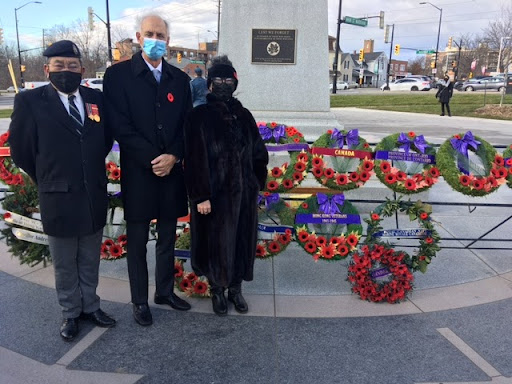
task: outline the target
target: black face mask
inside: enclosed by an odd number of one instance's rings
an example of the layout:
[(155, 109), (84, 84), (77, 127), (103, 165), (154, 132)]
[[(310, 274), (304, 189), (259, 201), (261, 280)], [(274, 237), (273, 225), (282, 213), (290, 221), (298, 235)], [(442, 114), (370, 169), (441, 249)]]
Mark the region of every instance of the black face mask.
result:
[(68, 94), (72, 93), (77, 90), (80, 84), (82, 77), (81, 73), (79, 73), (68, 71), (61, 71), (57, 72), (49, 72), (49, 78), (50, 82), (60, 91), (64, 93)]
[(233, 85), (229, 85), (225, 83), (223, 83), (219, 85), (212, 85), (212, 94), (216, 96), (218, 98), (223, 101), (227, 101), (232, 98), (233, 93), (235, 89)]

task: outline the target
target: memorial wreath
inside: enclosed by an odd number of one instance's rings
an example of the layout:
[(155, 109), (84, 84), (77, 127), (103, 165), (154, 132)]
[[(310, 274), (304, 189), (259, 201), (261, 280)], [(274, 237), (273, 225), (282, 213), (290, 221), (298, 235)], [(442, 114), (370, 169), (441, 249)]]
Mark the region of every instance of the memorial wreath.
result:
[[(326, 134), (321, 135), (312, 145), (311, 152), (313, 156), (312, 161), (312, 172), (318, 182), (324, 185), (330, 189), (344, 191), (358, 188), (364, 185), (369, 179), (373, 173), (374, 164), (372, 159), (373, 155), (372, 151), (368, 143), (359, 134), (357, 129), (348, 131), (335, 129), (333, 131), (329, 130)], [(329, 166), (324, 156), (329, 156), (332, 167)]]
[(296, 187), (301, 183), (310, 168), (310, 159), (311, 155), (307, 152), (309, 148), (308, 144), (305, 140), (303, 134), (295, 128), (273, 122), (272, 123), (258, 122), (259, 131), (268, 151), (271, 152), (278, 152), (287, 151), (290, 156), (290, 161), (285, 163), (280, 167), (274, 167), (269, 170), (266, 183), (265, 191), (272, 193), (280, 193), (287, 192)]
[(284, 251), (293, 239), (294, 212), (288, 204), (276, 194), (271, 194), (265, 191), (259, 198), (258, 230), (260, 235), (256, 247), (256, 257), (262, 259), (270, 258)]
[[(509, 170), (505, 166), (504, 160), (489, 143), (477, 136), (473, 136), (472, 132), (469, 131), (464, 134), (456, 134), (442, 144), (437, 153), (436, 160), (446, 182), (455, 190), (466, 195), (473, 196), (484, 196), (497, 190), (500, 185), (506, 183), (506, 179), (509, 174)], [(470, 152), (475, 156), (470, 159)]]
[[(357, 210), (350, 202), (345, 199), (343, 194), (338, 194), (330, 196), (319, 193), (306, 199), (298, 208), (295, 219), (295, 232), (298, 243), (304, 248), (306, 252), (312, 255), (315, 261), (319, 259), (328, 260), (339, 260), (345, 258), (356, 249), (358, 243), (362, 233), (362, 227), (360, 223), (360, 218)], [(310, 230), (310, 224), (315, 230)], [(346, 231), (341, 231), (346, 225)]]
[(358, 294), (361, 299), (373, 302), (380, 302), (397, 303), (404, 300), (413, 287), (414, 276), (406, 262), (406, 255), (402, 252), (397, 252), (387, 244), (372, 244), (370, 245), (365, 245), (359, 250), (353, 254), (348, 267), (348, 280), (352, 286), (352, 292)]
[(375, 152), (375, 172), (380, 181), (393, 191), (405, 194), (412, 194), (421, 192), (428, 189), (437, 182), (440, 175), (439, 169), (435, 166), (435, 151), (432, 145), (425, 140), (423, 135), (417, 135), (413, 131), (406, 133), (399, 133), (388, 136), (384, 138), (376, 145)]
[[(432, 209), (430, 205), (417, 201), (388, 200), (381, 204), (370, 214), (370, 218), (365, 220), (368, 224), (367, 231), (366, 244), (371, 244), (376, 243), (383, 244), (380, 238), (387, 237), (419, 239), (419, 246), (412, 256), (403, 251), (404, 256), (404, 262), (408, 264), (414, 272), (418, 270), (424, 273), (427, 271), (427, 267), (440, 249), (439, 245), (440, 237), (434, 226), (431, 216)], [(386, 230), (380, 225), (384, 217), (391, 217), (398, 212), (403, 212), (409, 217), (410, 221), (418, 221), (420, 228), (415, 229), (391, 230)]]

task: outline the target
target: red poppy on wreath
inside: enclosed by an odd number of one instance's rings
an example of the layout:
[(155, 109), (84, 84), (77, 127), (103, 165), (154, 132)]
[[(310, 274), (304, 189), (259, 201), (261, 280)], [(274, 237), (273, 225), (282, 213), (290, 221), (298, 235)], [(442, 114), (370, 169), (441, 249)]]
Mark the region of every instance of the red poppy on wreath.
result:
[(313, 253), (316, 252), (317, 248), (317, 246), (315, 242), (309, 241), (307, 242), (306, 242), (304, 246), (305, 250), (309, 253)]
[(303, 174), (299, 172), (294, 172), (293, 175), (293, 179), (297, 181), (302, 181), (304, 178)]
[(259, 244), (257, 244), (256, 249), (256, 257), (260, 258), (264, 258), (267, 254), (265, 247)]
[(301, 204), (301, 207), (305, 209), (308, 209), (309, 205), (305, 202)]
[(192, 286), (192, 282), (186, 278), (182, 278), (184, 279), (179, 283), (179, 286), (180, 290), (184, 291), (184, 292), (189, 290)]
[(274, 177), (278, 177), (282, 176), (283, 172), (280, 167), (274, 167), (271, 171), (272, 176)]
[(380, 219), (380, 216), (378, 214), (374, 213), (372, 213), (371, 216), (372, 220), (376, 221)]
[(333, 169), (329, 168), (328, 168), (324, 170), (324, 175), (329, 179), (333, 178), (335, 173)]
[(327, 242), (326, 238), (323, 236), (319, 236), (317, 237), (315, 243), (316, 241), (317, 246), (322, 246), (326, 244)]
[(12, 217), (11, 213), (9, 212), (5, 212), (3, 216), (4, 220), (9, 219)]
[(112, 180), (119, 180), (121, 176), (121, 170), (118, 168), (116, 168), (112, 170), (108, 176), (109, 179)]
[(383, 173), (389, 173), (391, 171), (391, 167), (390, 163), (386, 161), (382, 161), (380, 165), (380, 168)]
[(432, 244), (434, 240), (430, 237), (429, 237), (425, 239), (425, 242), (428, 244)]
[(118, 242), (121, 246), (125, 246), (127, 243), (127, 235), (125, 234), (123, 234), (119, 236), (117, 240)]
[(429, 217), (428, 213), (424, 212), (423, 211), (420, 215), (420, 218), (423, 220), (427, 220)]
[(374, 163), (371, 161), (364, 160), (363, 163), (362, 167), (365, 171), (369, 172), (373, 170), (374, 166)]
[(327, 259), (331, 259), (336, 255), (337, 251), (334, 244), (330, 244), (332, 245), (321, 245), (319, 251), (318, 251), (323, 258)]
[(284, 179), (282, 183), (282, 185), (283, 185), (285, 189), (290, 189), (294, 187), (294, 185), (293, 181), (288, 179)]
[(110, 254), (114, 259), (118, 258), (123, 254), (123, 250), (121, 246), (116, 244), (110, 246), (109, 249)]
[(174, 277), (178, 278), (182, 277), (184, 272), (183, 269), (182, 263), (175, 263), (174, 270)]
[(274, 241), (271, 241), (269, 245), (269, 250), (274, 253), (276, 253), (280, 251), (281, 249), (281, 247), (278, 242)]
[(318, 178), (322, 177), (324, 172), (322, 168), (313, 168), (313, 171), (312, 172), (314, 176)]
[(387, 184), (391, 184), (396, 183), (397, 179), (397, 176), (394, 174), (387, 174), (385, 177), (385, 181)]
[(286, 233), (285, 234), (281, 234), (278, 238), (279, 243), (283, 245), (286, 245), (290, 243), (291, 241), (291, 235)]
[(343, 185), (347, 184), (349, 180), (347, 176), (344, 174), (339, 174), (336, 179), (336, 183), (339, 185)]
[(205, 294), (208, 290), (208, 285), (204, 282), (200, 281), (196, 281), (193, 288), (193, 292), (196, 294), (201, 295)]
[(314, 156), (312, 161), (312, 165), (314, 168), (321, 167), (324, 165), (323, 159), (321, 157), (315, 156)]
[(271, 180), (273, 181), (268, 182), (267, 185), (267, 189), (270, 191), (275, 191), (279, 188), (279, 184), (275, 181)]
[(415, 180), (411, 179), (407, 179), (404, 184), (407, 189), (410, 190), (415, 190), (416, 188), (416, 184)]
[(110, 247), (114, 245), (114, 241), (111, 239), (106, 239), (103, 243), (105, 246)]
[(465, 186), (469, 186), (471, 183), (471, 178), (469, 176), (465, 175), (460, 175), (459, 180), (461, 184)]

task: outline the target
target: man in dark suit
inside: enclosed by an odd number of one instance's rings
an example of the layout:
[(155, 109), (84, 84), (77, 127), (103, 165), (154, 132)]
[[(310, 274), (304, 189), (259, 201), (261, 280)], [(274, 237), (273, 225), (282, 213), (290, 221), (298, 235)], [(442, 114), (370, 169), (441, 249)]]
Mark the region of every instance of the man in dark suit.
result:
[(48, 236), (51, 255), (54, 267), (58, 300), (63, 310), (63, 320), (60, 334), (67, 341), (75, 339), (79, 331), (78, 318), (87, 318), (100, 327), (112, 327), (117, 322), (100, 309), (100, 299), (96, 293), (98, 278), (102, 234), (106, 219), (108, 198), (106, 184), (105, 158), (112, 145), (112, 139), (103, 118), (104, 109), (102, 93), (79, 85), (84, 71), (77, 46), (72, 41), (62, 40), (51, 45), (43, 54), (48, 58), (43, 70), (50, 81), (49, 85), (18, 94), (15, 98), (9, 137), (12, 160), (26, 172), (38, 186), (41, 217), (44, 231)]
[(120, 157), (122, 172), (121, 187), (125, 219), (127, 223), (127, 258), (134, 319), (141, 325), (147, 326), (152, 324), (152, 317), (148, 304), (148, 272), (146, 254), (150, 220), (157, 219), (158, 236), (156, 247), (156, 290), (153, 301), (157, 304), (166, 304), (177, 310), (189, 310), (190, 305), (173, 293), (174, 283), (174, 246), (177, 218), (186, 215), (188, 211), (185, 185), (181, 160), (184, 154), (183, 127), (185, 116), (192, 106), (188, 75), (161, 59), (167, 50), (169, 39), (168, 25), (161, 17), (151, 15), (143, 18), (136, 36), (142, 49), (129, 60), (114, 65), (107, 70), (104, 79), (104, 92), (108, 117), (116, 139), (120, 146)]

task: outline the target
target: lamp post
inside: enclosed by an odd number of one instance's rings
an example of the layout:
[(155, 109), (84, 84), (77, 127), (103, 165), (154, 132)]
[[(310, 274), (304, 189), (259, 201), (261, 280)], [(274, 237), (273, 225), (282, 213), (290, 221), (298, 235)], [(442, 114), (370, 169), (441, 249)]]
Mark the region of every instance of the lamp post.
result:
[(15, 21), (16, 29), (17, 45), (19, 62), (20, 78), (20, 86), (24, 88), (24, 81), (23, 77), (22, 64), (20, 46), (19, 37), (18, 26), (17, 11), (22, 8), (31, 3), (42, 4), (42, 2), (38, 1), (30, 1), (17, 8), (15, 8)]
[[(501, 73), (501, 55), (503, 43), (504, 40), (507, 40), (512, 39), (512, 37), (501, 37), (500, 40), (499, 54), (498, 58), (497, 71), (499, 73)], [(507, 73), (508, 71), (508, 65), (507, 67)]]
[(442, 18), (442, 8), (440, 8), (430, 2), (420, 2), (419, 4), (423, 5), (424, 4), (428, 4), (440, 11), (439, 21), (437, 39), (436, 48), (435, 59), (434, 68), (435, 70), (434, 72), (437, 76), (437, 65), (438, 57), (439, 43), (441, 26)]

